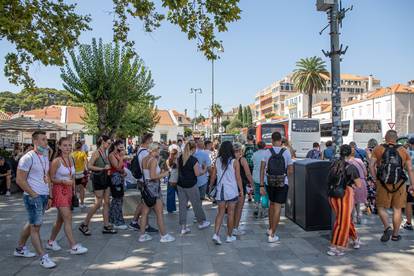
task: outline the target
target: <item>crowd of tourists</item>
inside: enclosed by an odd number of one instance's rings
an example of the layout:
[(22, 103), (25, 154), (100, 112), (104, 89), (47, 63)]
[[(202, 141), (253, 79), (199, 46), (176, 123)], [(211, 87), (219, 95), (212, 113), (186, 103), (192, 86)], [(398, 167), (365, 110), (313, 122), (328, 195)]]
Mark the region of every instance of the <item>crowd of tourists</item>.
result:
[[(102, 135), (97, 142), (97, 148), (89, 159), (82, 143), (76, 142), (73, 152), (71, 141), (62, 137), (58, 143), (58, 152), (49, 161), (46, 132), (37, 131), (32, 135), (33, 147), (20, 158), (15, 181), (24, 192), (23, 200), (28, 216), (27, 224), (23, 227), (14, 255), (20, 257), (40, 257), (41, 267), (50, 268), (57, 266), (47, 252), (62, 250), (56, 239), (62, 227), (70, 246), (69, 254), (86, 254), (88, 249), (75, 240), (72, 230), (72, 210), (76, 207), (85, 208), (85, 192), (90, 178), (96, 202), (90, 206), (83, 221), (78, 227), (79, 231), (86, 236), (91, 236), (91, 219), (102, 208), (102, 234), (112, 234), (129, 229), (138, 231), (137, 241), (141, 243), (148, 242), (154, 238), (154, 233), (158, 233), (160, 243), (175, 242), (175, 237), (168, 233), (164, 221), (164, 206), (168, 213), (176, 212), (178, 203), (178, 234), (184, 237), (193, 230), (187, 220), (187, 211), (192, 208), (198, 231), (209, 229), (211, 224), (203, 207), (203, 201), (209, 200), (218, 206), (211, 241), (221, 246), (223, 234), (221, 230), (225, 216), (227, 220), (224, 242), (231, 243), (238, 241), (236, 237), (247, 234), (240, 224), (245, 200), (254, 201), (254, 217), (268, 217), (267, 239), (269, 243), (279, 242), (278, 229), (282, 209), (287, 200), (289, 187), (288, 177), (293, 174), (294, 151), (278, 131), (272, 134), (272, 147), (262, 142), (254, 143), (254, 136), (248, 135), (246, 145), (226, 141), (221, 143), (198, 139), (173, 142), (168, 146), (153, 141), (151, 132), (142, 136), (138, 147), (126, 146), (123, 140), (112, 141), (108, 136)], [(327, 148), (322, 151), (316, 142), (306, 158), (332, 161), (327, 178), (327, 198), (336, 218), (333, 228), (331, 241), (327, 254), (334, 256), (342, 256), (349, 244), (357, 250), (362, 243), (354, 225), (362, 222), (362, 213), (377, 213), (384, 226), (381, 241), (400, 241), (399, 229), (402, 222), (402, 208), (406, 211), (405, 229), (412, 230), (411, 220), (414, 185), (413, 161), (414, 157), (414, 138), (410, 139), (407, 147), (396, 145), (397, 133), (391, 130), (386, 133), (384, 145), (371, 139), (366, 150), (359, 149), (355, 143), (341, 146), (337, 155), (331, 142), (326, 143)], [(132, 220), (128, 224), (124, 218), (123, 207), (126, 178), (131, 176), (136, 180), (140, 198)], [(57, 217), (44, 248), (40, 235), (40, 230), (46, 209), (57, 208)], [(151, 210), (155, 212), (157, 227), (149, 225), (148, 216)], [(165, 204), (161, 189), (161, 184), (166, 184), (167, 190)], [(29, 236), (36, 253), (31, 252), (26, 245)], [(392, 225), (389, 224), (387, 208), (393, 210)]]

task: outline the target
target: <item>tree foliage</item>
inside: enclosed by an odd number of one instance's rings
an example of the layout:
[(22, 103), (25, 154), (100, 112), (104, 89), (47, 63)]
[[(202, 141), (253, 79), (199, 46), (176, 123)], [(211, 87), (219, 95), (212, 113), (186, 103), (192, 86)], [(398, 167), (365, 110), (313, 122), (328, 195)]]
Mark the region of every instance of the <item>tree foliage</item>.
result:
[[(221, 117), (222, 117), (224, 113), (222, 109), (221, 105), (217, 104), (214, 104), (211, 109), (213, 120), (214, 122), (214, 118), (217, 122), (217, 123), (219, 122)], [(217, 132), (217, 126), (212, 121), (213, 131), (214, 133)]]
[(30, 87), (34, 85), (34, 80), (28, 75), (29, 65), (36, 61), (38, 61), (45, 65), (63, 65), (65, 58), (64, 53), (76, 45), (81, 32), (89, 29), (88, 24), (90, 20), (89, 16), (78, 15), (75, 11), (76, 4), (67, 4), (62, 1), (41, 0), (21, 1), (14, 0), (12, 1), (2, 1), (0, 5), (0, 40), (6, 39), (15, 46), (16, 51), (11, 53), (6, 53), (4, 71), (5, 75), (11, 83)]
[[(16, 47), (16, 52), (6, 54), (5, 74), (11, 83), (30, 87), (34, 86), (34, 81), (29, 75), (29, 67), (33, 62), (38, 61), (47, 66), (52, 65), (62, 66), (65, 62), (65, 52), (77, 45), (81, 32), (90, 29), (89, 24), (91, 17), (87, 15), (80, 15), (75, 12), (76, 4), (68, 4), (61, 0), (29, 0), (23, 1), (11, 0), (0, 3), (0, 40), (5, 39)], [(238, 5), (240, 0), (162, 0), (160, 5), (153, 0), (112, 0), (114, 13), (113, 27), (114, 35), (114, 41), (124, 43), (130, 47), (135, 43), (128, 37), (131, 21), (138, 19), (142, 21), (146, 32), (151, 32), (158, 28), (165, 20), (179, 27), (180, 30), (186, 34), (189, 40), (196, 40), (198, 48), (209, 59), (217, 59), (216, 49), (222, 48), (222, 43), (216, 36), (216, 32), (224, 32), (228, 30), (228, 24), (239, 20), (241, 11)]]
[(187, 137), (191, 136), (193, 132), (191, 128), (185, 127), (184, 130), (184, 136)]
[(5, 112), (16, 113), (20, 111), (26, 111), (34, 109), (41, 109), (47, 106), (54, 105), (75, 105), (74, 100), (72, 96), (69, 92), (63, 90), (59, 90), (48, 88), (37, 88), (35, 89), (23, 89), (21, 92), (17, 93), (8, 92), (8, 91), (0, 93), (0, 110)]
[(243, 122), (243, 108), (241, 104), (240, 104), (238, 109), (237, 118), (240, 122)]
[(319, 57), (314, 56), (309, 58), (300, 59), (296, 64), (296, 68), (294, 71), (292, 79), (297, 90), (306, 95), (308, 95), (308, 118), (311, 118), (312, 116), (313, 94), (323, 89), (326, 85), (326, 78), (330, 75), (326, 69), (325, 62)]
[(253, 116), (250, 106), (247, 106), (247, 123), (246, 121), (247, 127), (248, 127), (252, 125), (253, 123)]
[(214, 49), (222, 48), (222, 42), (217, 39), (215, 33), (217, 32), (224, 32), (228, 30), (227, 24), (239, 20), (241, 11), (238, 5), (240, 0), (162, 0), (162, 9), (157, 8), (154, 0), (113, 0), (116, 17), (114, 21), (114, 40), (131, 43), (128, 38), (128, 34), (130, 27), (128, 21), (128, 17), (137, 18), (143, 21), (145, 31), (151, 32), (158, 28), (164, 19), (171, 23), (178, 26), (182, 32), (186, 33), (189, 40), (196, 40), (198, 48), (209, 59), (217, 59)]
[[(154, 85), (150, 72), (144, 65), (143, 61), (128, 47), (122, 46), (117, 43), (111, 44), (103, 44), (101, 40), (97, 43), (94, 38), (91, 45), (84, 44), (79, 46), (78, 51), (70, 51), (71, 61), (72, 65), (68, 64), (61, 70), (61, 75), (65, 89), (69, 91), (78, 102), (89, 104), (96, 108), (96, 117), (92, 116), (94, 110), (89, 108), (87, 114), (89, 125), (95, 120), (96, 122), (96, 128), (99, 134), (106, 134), (113, 137), (117, 134), (128, 134), (125, 126), (129, 123), (135, 125), (140, 131), (138, 121), (146, 118), (152, 125), (155, 123), (153, 113), (148, 112), (152, 107), (156, 98), (148, 92)], [(138, 130), (136, 129), (130, 133), (133, 134)], [(129, 118), (132, 112), (134, 116)]]
[(231, 122), (229, 120), (225, 120), (221, 122), (221, 126), (224, 128), (225, 132), (227, 131), (227, 127), (229, 126)]
[(228, 127), (229, 127), (230, 130), (237, 129), (239, 129), (243, 127), (243, 123), (237, 118), (234, 118), (231, 122)]

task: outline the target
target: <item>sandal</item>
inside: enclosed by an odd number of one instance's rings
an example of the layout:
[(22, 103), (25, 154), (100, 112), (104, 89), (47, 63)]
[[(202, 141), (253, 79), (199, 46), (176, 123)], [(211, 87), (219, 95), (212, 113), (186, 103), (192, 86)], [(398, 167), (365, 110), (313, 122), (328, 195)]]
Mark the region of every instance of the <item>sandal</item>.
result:
[(402, 239), (401, 235), (395, 235), (397, 236), (392, 235), (391, 240), (394, 241), (400, 241)]
[(78, 229), (86, 236), (90, 236), (91, 234), (90, 230), (89, 230), (88, 226), (82, 223), (79, 227)]
[(389, 225), (384, 231), (382, 236), (380, 240), (382, 241), (380, 242), (386, 242), (390, 240), (392, 233), (392, 229)]
[(113, 226), (104, 226), (102, 232), (104, 234), (116, 234), (117, 232), (116, 230), (111, 227)]

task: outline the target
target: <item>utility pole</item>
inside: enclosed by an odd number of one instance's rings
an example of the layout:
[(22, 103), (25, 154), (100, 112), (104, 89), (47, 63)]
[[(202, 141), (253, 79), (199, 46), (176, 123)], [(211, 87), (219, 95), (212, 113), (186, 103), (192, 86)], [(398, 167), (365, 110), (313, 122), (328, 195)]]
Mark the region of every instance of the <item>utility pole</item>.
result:
[[(212, 59), (212, 85), (211, 89), (212, 91), (212, 95), (211, 114), (211, 140), (213, 140), (214, 128), (214, 117), (213, 108), (215, 103), (215, 99), (214, 97), (215, 93), (214, 88), (215, 90), (215, 69), (214, 65), (215, 61), (216, 57), (218, 59), (220, 58), (218, 55), (213, 58)], [(224, 50), (221, 46), (220, 48), (217, 48), (217, 52), (221, 52), (220, 53), (224, 52)], [(213, 48), (213, 52), (214, 54), (214, 50)]]
[(195, 98), (194, 107), (194, 117), (193, 130), (195, 130), (197, 117), (197, 94), (202, 94), (202, 89), (200, 88), (191, 88), (190, 94), (194, 94)]
[(331, 48), (329, 52), (322, 50), (323, 54), (331, 59), (331, 85), (332, 107), (332, 138), (335, 145), (336, 153), (339, 154), (339, 146), (341, 146), (343, 142), (341, 117), (342, 113), (341, 100), (341, 93), (340, 64), (341, 60), (340, 56), (345, 54), (348, 48), (348, 45), (343, 51), (343, 46), (339, 42), (339, 27), (342, 26), (342, 21), (347, 11), (352, 10), (352, 6), (347, 9), (343, 9), (339, 0), (317, 0), (317, 10), (327, 12), (329, 23), (320, 33), (321, 35), (324, 30), (330, 27), (330, 32)]

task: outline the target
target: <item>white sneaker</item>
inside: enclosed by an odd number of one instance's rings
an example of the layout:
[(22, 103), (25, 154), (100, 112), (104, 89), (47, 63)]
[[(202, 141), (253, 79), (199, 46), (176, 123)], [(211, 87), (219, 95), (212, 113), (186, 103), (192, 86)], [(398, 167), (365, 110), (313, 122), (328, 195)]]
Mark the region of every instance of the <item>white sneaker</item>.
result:
[(58, 244), (56, 240), (54, 240), (54, 241), (50, 243), (50, 241), (47, 242), (46, 247), (47, 249), (55, 251), (58, 251), (62, 249), (59, 244)]
[(246, 232), (237, 228), (234, 228), (232, 234), (234, 236), (238, 236), (245, 235), (246, 233)]
[(237, 240), (236, 236), (232, 235), (233, 236), (227, 236), (226, 243), (231, 243)]
[(41, 259), (40, 261), (40, 265), (43, 267), (48, 269), (56, 267), (56, 263), (51, 260), (48, 255), (49, 254), (45, 254)]
[(161, 243), (165, 243), (174, 242), (175, 240), (175, 238), (169, 234), (165, 234), (167, 235), (162, 236), (160, 240)]
[(197, 223), (198, 221), (196, 217), (193, 218), (193, 223)]
[(84, 254), (88, 252), (88, 249), (84, 247), (80, 244), (76, 244), (70, 251), (70, 254), (75, 255), (79, 255)]
[(11, 192), (9, 191), (7, 191), (5, 195), (6, 197), (10, 197), (11, 196)]
[(16, 248), (13, 255), (17, 257), (20, 257), (31, 258), (36, 256), (36, 254), (30, 251), (29, 250), (25, 245), (21, 250), (17, 250)]
[(145, 233), (146, 234), (140, 235), (139, 240), (139, 242), (144, 242), (152, 240), (152, 237), (149, 235)]
[(272, 237), (270, 234), (268, 238), (268, 243), (274, 243), (279, 241), (280, 240), (279, 236), (275, 235)]
[(183, 235), (187, 234), (191, 232), (191, 229), (187, 227), (183, 228), (181, 231), (181, 235)]
[(201, 230), (206, 228), (210, 226), (211, 223), (208, 221), (203, 221), (202, 223), (198, 225), (198, 229), (199, 229)]
[(214, 234), (212, 238), (213, 242), (217, 245), (221, 245), (222, 243), (220, 238), (221, 237), (216, 234)]
[(119, 230), (127, 230), (128, 228), (129, 227), (125, 224), (121, 225), (114, 225), (113, 228)]
[(359, 249), (360, 247), (360, 238), (359, 237), (354, 241), (353, 242), (353, 248), (355, 249)]
[(333, 247), (330, 247), (330, 248), (327, 252), (328, 255), (331, 256), (343, 256), (345, 253), (343, 251)]

